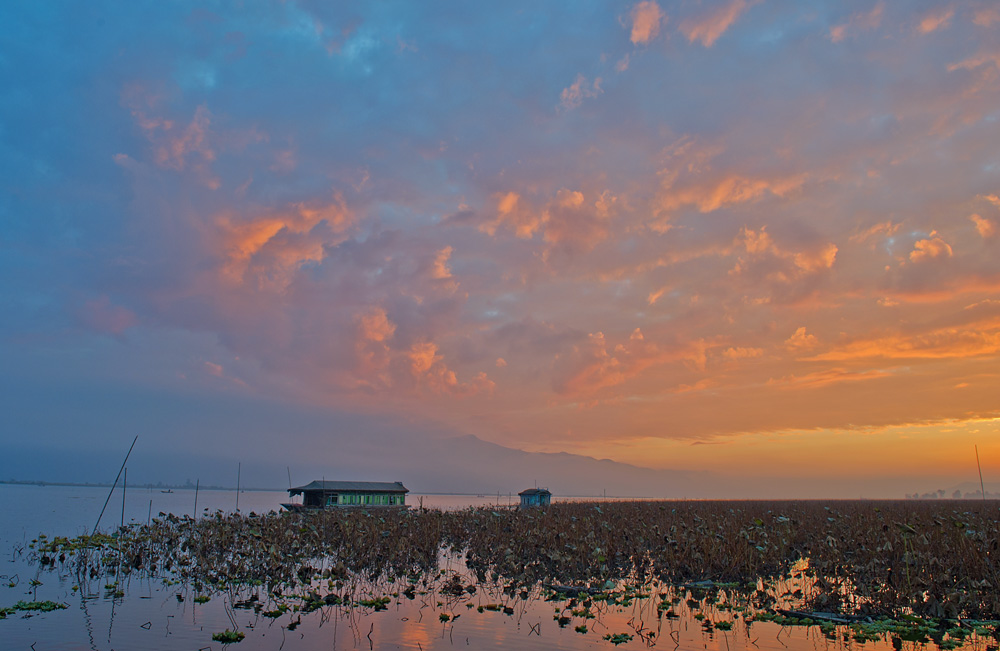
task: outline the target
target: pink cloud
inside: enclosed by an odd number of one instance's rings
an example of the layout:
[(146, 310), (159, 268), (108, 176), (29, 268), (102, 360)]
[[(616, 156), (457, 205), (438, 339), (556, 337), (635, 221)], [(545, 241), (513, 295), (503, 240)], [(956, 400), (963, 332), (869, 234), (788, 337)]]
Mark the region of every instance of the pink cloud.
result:
[(565, 110), (570, 110), (579, 107), (582, 103), (584, 99), (597, 97), (604, 92), (601, 86), (602, 79), (598, 77), (591, 83), (581, 74), (579, 74), (573, 84), (562, 90), (560, 97), (560, 106)]
[(880, 24), (884, 9), (884, 2), (880, 0), (870, 11), (853, 14), (846, 23), (838, 24), (831, 28), (830, 33), (830, 38), (833, 43), (837, 43), (843, 41), (850, 32), (861, 30), (867, 30), (876, 29)]
[(994, 7), (987, 7), (985, 8), (977, 9), (974, 15), (974, 24), (984, 27), (989, 27), (995, 23), (1000, 22), (1000, 8)]
[(645, 44), (655, 39), (659, 34), (661, 22), (665, 22), (666, 16), (656, 2), (648, 0), (639, 3), (634, 6), (631, 12), (632, 25), (630, 39), (633, 44)]
[(920, 18), (917, 29), (921, 34), (928, 34), (940, 29), (948, 26), (954, 14), (954, 8), (950, 6), (929, 11)]
[(747, 0), (731, 0), (729, 2), (697, 17), (686, 19), (681, 22), (679, 28), (691, 43), (698, 39), (705, 47), (711, 47), (732, 25), (749, 6)]
[(80, 311), (80, 316), (84, 324), (98, 332), (117, 336), (121, 336), (124, 332), (138, 323), (136, 315), (129, 309), (112, 303), (107, 295), (85, 302)]

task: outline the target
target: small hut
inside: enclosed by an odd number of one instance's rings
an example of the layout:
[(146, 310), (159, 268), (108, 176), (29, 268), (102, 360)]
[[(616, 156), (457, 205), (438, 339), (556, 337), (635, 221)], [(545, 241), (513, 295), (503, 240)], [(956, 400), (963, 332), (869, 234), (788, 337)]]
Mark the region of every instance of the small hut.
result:
[(532, 488), (519, 492), (520, 502), (520, 508), (525, 508), (539, 506), (545, 506), (550, 504), (552, 494), (548, 489), (542, 488)]
[(303, 498), (302, 503), (291, 503), (281, 505), (289, 510), (318, 509), (348, 507), (405, 507), (405, 495), (410, 491), (400, 482), (391, 482), (325, 481), (314, 481), (306, 485), (287, 490), (291, 498), (301, 494)]

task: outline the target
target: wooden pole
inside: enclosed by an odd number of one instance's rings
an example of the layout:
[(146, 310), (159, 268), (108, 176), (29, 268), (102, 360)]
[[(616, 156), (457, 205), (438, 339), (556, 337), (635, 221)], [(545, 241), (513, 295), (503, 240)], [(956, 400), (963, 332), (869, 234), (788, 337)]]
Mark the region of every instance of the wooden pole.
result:
[(200, 477), (196, 481), (196, 491), (194, 505), (194, 519), (197, 520), (197, 510), (198, 496), (200, 484)]
[(241, 461), (238, 465), (238, 477), (236, 493), (236, 512), (239, 513), (239, 494), (240, 490), (241, 470)]
[(121, 517), (121, 527), (124, 527), (124, 522), (126, 502), (127, 476), (127, 467), (124, 469), (123, 484), (122, 510)]
[(132, 450), (137, 440), (138, 436), (136, 436), (133, 441), (132, 445), (131, 445), (120, 470), (115, 480), (104, 505), (98, 518), (92, 533), (92, 537), (95, 534), (115, 488), (120, 478)]
[(981, 490), (982, 496), (984, 503), (986, 500), (986, 495), (983, 480), (980, 462), (978, 452), (978, 446), (976, 444), (975, 449), (977, 464), (981, 486)]

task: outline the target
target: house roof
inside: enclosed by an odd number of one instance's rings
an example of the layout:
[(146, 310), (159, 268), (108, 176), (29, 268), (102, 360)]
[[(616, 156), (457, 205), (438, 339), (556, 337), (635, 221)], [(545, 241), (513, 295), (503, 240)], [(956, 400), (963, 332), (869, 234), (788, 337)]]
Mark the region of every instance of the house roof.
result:
[(307, 491), (327, 491), (389, 493), (406, 493), (410, 491), (400, 482), (374, 482), (352, 481), (313, 481), (306, 485), (288, 489), (290, 496), (295, 496)]
[(548, 489), (542, 488), (531, 488), (520, 492), (518, 496), (545, 495), (551, 495), (552, 493)]

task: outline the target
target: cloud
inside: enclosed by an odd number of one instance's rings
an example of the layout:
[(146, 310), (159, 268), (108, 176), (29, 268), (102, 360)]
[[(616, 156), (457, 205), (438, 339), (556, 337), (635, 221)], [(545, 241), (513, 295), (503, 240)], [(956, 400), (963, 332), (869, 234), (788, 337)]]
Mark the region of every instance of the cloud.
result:
[(656, 2), (649, 0), (638, 3), (634, 6), (631, 12), (632, 25), (630, 39), (633, 44), (647, 44), (658, 36), (661, 23), (666, 21), (666, 16)]
[[(771, 269), (771, 277), (785, 281), (789, 280), (800, 274), (812, 274), (829, 269), (834, 265), (839, 249), (835, 244), (829, 242), (813, 244), (798, 251), (790, 251), (777, 246), (764, 226), (758, 231), (744, 227), (741, 233), (741, 243), (751, 260), (767, 257), (790, 262), (795, 266), (784, 269)], [(743, 273), (745, 269), (742, 259), (734, 270), (737, 273)]]
[(776, 379), (772, 378), (767, 381), (767, 386), (771, 388), (791, 390), (806, 389), (820, 389), (840, 384), (866, 381), (886, 377), (887, 373), (878, 370), (860, 371), (853, 371), (841, 368), (833, 368), (802, 375), (789, 375)]
[(597, 97), (603, 93), (601, 86), (602, 79), (598, 77), (591, 83), (581, 74), (579, 74), (573, 84), (563, 90), (560, 95), (560, 106), (565, 110), (575, 109), (581, 105), (584, 99)]
[(954, 14), (954, 8), (949, 6), (942, 8), (931, 10), (920, 17), (917, 29), (921, 34), (928, 34), (948, 26)]
[(610, 223), (615, 214), (617, 198), (607, 191), (589, 199), (582, 191), (563, 188), (541, 206), (530, 205), (519, 193), (513, 191), (494, 195), (497, 202), (496, 219), (480, 224), (480, 231), (495, 236), (500, 227), (513, 232), (519, 239), (529, 239), (542, 232), (542, 240), (551, 247), (573, 253), (589, 251), (609, 236)]
[(705, 47), (711, 47), (730, 27), (750, 5), (746, 0), (730, 0), (729, 2), (697, 17), (685, 19), (679, 25), (680, 31), (692, 42), (699, 40)]
[(616, 198), (606, 191), (589, 203), (582, 192), (563, 188), (558, 191), (555, 199), (547, 205), (543, 217), (545, 226), (544, 241), (571, 251), (589, 251), (609, 236), (609, 224), (615, 210)]
[[(868, 242), (877, 238), (891, 238), (898, 232), (902, 225), (901, 223), (894, 223), (890, 220), (882, 223), (878, 223), (862, 231), (857, 232), (850, 236), (850, 241), (854, 243), (863, 244)], [(869, 248), (875, 249), (876, 243), (872, 242)]]
[(764, 353), (763, 349), (750, 347), (731, 347), (722, 352), (724, 358), (732, 361), (762, 357)]
[(799, 327), (784, 343), (789, 350), (796, 353), (800, 353), (814, 349), (818, 344), (818, 340), (814, 335), (808, 334), (805, 327)]
[(134, 312), (120, 305), (114, 304), (108, 296), (105, 295), (85, 302), (79, 311), (79, 316), (83, 324), (97, 332), (117, 336), (123, 335), (125, 331), (137, 325), (138, 319)]
[(444, 280), (452, 278), (452, 274), (448, 264), (450, 257), (453, 251), (452, 247), (448, 246), (438, 250), (435, 256), (431, 271), (431, 277), (436, 280)]
[(987, 218), (982, 217), (977, 214), (972, 214), (969, 218), (973, 223), (977, 231), (981, 237), (986, 238), (992, 237), (996, 232), (997, 228), (995, 222)]
[(704, 368), (706, 361), (706, 344), (701, 340), (680, 346), (666, 347), (647, 341), (640, 329), (636, 327), (627, 340), (617, 344), (611, 344), (602, 332), (591, 333), (585, 341), (575, 345), (570, 353), (556, 359), (553, 380), (553, 390), (560, 395), (578, 397), (590, 396), (602, 390), (622, 384), (640, 375), (649, 368), (669, 363), (684, 362), (700, 369)]
[(512, 231), (520, 239), (531, 239), (541, 228), (544, 218), (541, 212), (534, 210), (523, 201), (520, 194), (513, 191), (492, 195), (496, 202), (496, 215), (495, 219), (480, 224), (480, 230), (492, 236), (496, 234), (499, 227), (503, 226)]
[(986, 324), (978, 329), (941, 328), (917, 335), (896, 334), (868, 339), (861, 339), (840, 345), (827, 352), (815, 356), (809, 359), (820, 361), (842, 361), (868, 359), (961, 359), (1000, 354), (1000, 328), (995, 324)]
[(914, 243), (914, 250), (910, 253), (909, 258), (912, 262), (919, 263), (942, 257), (949, 258), (953, 256), (953, 252), (952, 248), (949, 244), (932, 232), (929, 238), (919, 240)]
[(673, 187), (663, 188), (657, 203), (657, 208), (662, 212), (670, 212), (689, 205), (694, 206), (699, 212), (708, 213), (727, 206), (752, 202), (769, 195), (781, 198), (798, 189), (804, 184), (807, 178), (807, 174), (799, 174), (769, 178), (761, 177), (754, 178), (737, 174), (731, 174), (718, 178), (709, 179)]
[(354, 224), (354, 216), (347, 207), (341, 195), (337, 194), (329, 203), (293, 203), (282, 209), (254, 217), (226, 213), (219, 216), (215, 224), (222, 259), (221, 274), (227, 281), (240, 284), (252, 279), (259, 289), (282, 291), (290, 284), (296, 272), (306, 263), (319, 263), (324, 259), (327, 246), (333, 246), (346, 240), (346, 231)]
[(990, 7), (976, 9), (973, 21), (977, 26), (988, 27), (995, 23), (1000, 22), (1000, 8)]
[(884, 10), (885, 1), (879, 0), (869, 12), (860, 12), (852, 15), (847, 22), (833, 26), (830, 31), (830, 38), (833, 43), (838, 43), (844, 40), (849, 32), (861, 30), (871, 30), (879, 27)]
[(950, 64), (947, 69), (950, 73), (960, 69), (972, 70), (985, 65), (991, 64), (1000, 69), (1000, 51), (985, 51), (954, 64)]

